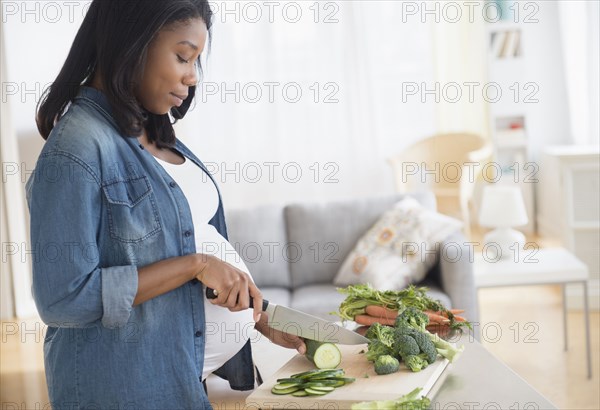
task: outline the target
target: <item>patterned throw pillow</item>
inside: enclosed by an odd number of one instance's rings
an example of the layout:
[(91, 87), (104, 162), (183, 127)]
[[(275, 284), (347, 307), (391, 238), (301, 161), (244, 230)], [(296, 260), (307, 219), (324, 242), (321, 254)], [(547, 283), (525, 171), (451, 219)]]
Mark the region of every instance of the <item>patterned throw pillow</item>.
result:
[(395, 204), (393, 208), (385, 212), (380, 218), (359, 240), (341, 266), (334, 280), (334, 285), (341, 286), (363, 283), (368, 283), (378, 290), (399, 290), (410, 284), (420, 282), (436, 262), (436, 256), (440, 243), (463, 226), (462, 221), (423, 208), (414, 198), (408, 197)]

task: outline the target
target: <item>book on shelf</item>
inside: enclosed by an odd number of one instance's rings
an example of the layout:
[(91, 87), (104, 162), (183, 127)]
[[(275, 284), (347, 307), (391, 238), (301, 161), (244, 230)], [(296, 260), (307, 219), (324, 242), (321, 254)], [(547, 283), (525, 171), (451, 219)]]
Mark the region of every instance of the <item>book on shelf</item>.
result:
[(506, 36), (506, 32), (502, 31), (500, 31), (492, 33), (492, 38), (491, 51), (492, 55), (494, 58), (498, 58), (501, 54), (504, 44)]
[(491, 52), (494, 58), (510, 58), (520, 56), (520, 30), (509, 30), (507, 31), (497, 31), (492, 34), (491, 48)]

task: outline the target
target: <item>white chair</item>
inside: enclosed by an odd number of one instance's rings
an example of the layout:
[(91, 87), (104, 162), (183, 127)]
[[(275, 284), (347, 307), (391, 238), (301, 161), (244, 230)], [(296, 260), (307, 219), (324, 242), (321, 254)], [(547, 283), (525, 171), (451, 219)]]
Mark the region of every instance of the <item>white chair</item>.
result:
[[(387, 158), (387, 162), (391, 165), (393, 171), (396, 190), (401, 193), (412, 192), (427, 189), (434, 192), (440, 212), (451, 204), (456, 208), (457, 203), (460, 211), (460, 215), (465, 225), (464, 234), (470, 238), (470, 206), (475, 186), (482, 169), (492, 158), (493, 150), (490, 142), (478, 135), (466, 133), (453, 133), (451, 134), (437, 134), (419, 141), (413, 144), (397, 155)], [(452, 214), (447, 211), (443, 213)]]

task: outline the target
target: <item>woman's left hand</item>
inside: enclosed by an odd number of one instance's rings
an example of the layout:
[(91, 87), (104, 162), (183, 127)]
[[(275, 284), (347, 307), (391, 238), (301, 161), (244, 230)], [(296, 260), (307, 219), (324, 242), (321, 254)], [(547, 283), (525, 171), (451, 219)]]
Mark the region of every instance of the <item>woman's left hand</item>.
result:
[(255, 328), (272, 342), (286, 348), (295, 349), (301, 354), (305, 354), (306, 350), (306, 346), (303, 339), (299, 336), (283, 332), (269, 327), (268, 324), (268, 318), (266, 312), (262, 312), (260, 319), (255, 325)]

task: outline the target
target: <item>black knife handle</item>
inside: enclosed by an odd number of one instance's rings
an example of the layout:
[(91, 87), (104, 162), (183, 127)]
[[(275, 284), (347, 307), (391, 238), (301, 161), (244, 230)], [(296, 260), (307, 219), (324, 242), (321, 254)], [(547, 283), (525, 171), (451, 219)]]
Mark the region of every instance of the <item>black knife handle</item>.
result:
[[(206, 295), (207, 299), (215, 299), (218, 297), (217, 296), (212, 288), (207, 287), (206, 290)], [(262, 307), (262, 311), (266, 311), (269, 304), (269, 300), (263, 299)], [(253, 299), (254, 298), (250, 297), (250, 303), (249, 307), (253, 309)]]

